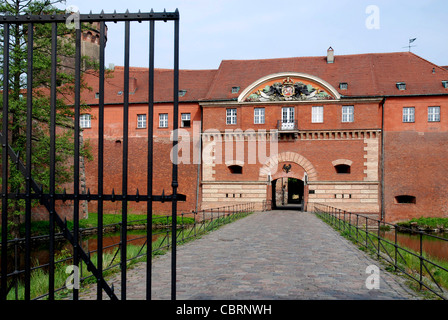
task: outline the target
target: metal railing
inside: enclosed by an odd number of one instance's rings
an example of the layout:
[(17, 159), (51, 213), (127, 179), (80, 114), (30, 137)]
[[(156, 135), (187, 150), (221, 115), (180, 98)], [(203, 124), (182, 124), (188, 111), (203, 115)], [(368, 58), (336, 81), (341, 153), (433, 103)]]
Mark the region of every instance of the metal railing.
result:
[[(172, 239), (175, 238), (177, 244), (183, 243), (250, 214), (255, 211), (255, 203), (244, 203), (202, 210), (197, 212), (181, 213), (177, 214), (177, 226), (176, 237), (172, 237), (172, 215), (152, 217), (152, 227), (151, 256), (163, 254), (173, 246)], [(147, 235), (147, 221), (146, 217), (139, 220), (128, 221), (127, 230), (135, 228), (144, 230), (141, 234), (137, 233), (125, 241), (121, 241), (119, 236), (113, 237), (113, 235), (122, 234), (123, 225), (121, 221), (103, 226), (103, 230), (109, 230), (102, 237), (104, 241), (111, 238), (112, 242), (99, 248), (89, 249), (89, 242), (88, 237), (99, 237), (97, 227), (79, 228), (79, 244), (86, 252), (90, 260), (96, 262), (100, 261), (104, 262), (103, 275), (112, 272), (119, 272), (122, 264), (120, 255), (124, 248), (123, 245), (127, 246), (126, 264), (142, 261), (147, 257), (148, 240)], [(26, 238), (16, 238), (8, 241), (7, 246), (9, 254), (8, 261), (11, 262), (7, 276), (8, 288), (8, 300), (20, 300), (25, 298), (23, 293), (25, 269), (23, 265)], [(61, 249), (56, 253), (55, 266), (56, 273), (64, 274), (64, 280), (70, 276), (65, 273), (67, 267), (74, 262), (73, 250), (68, 251)], [(89, 271), (86, 264), (79, 261), (79, 282), (81, 286), (89, 284), (96, 281), (95, 274)], [(41, 274), (40, 280), (48, 281), (48, 275), (49, 262), (40, 263), (36, 258), (31, 269), (31, 274)], [(60, 284), (56, 282), (54, 292), (61, 294), (57, 298), (63, 299), (73, 291), (66, 287), (69, 283), (65, 281)], [(49, 235), (31, 236), (31, 243), (47, 246), (51, 239)], [(56, 233), (55, 238), (61, 240), (57, 246), (62, 248), (67, 242), (64, 238), (63, 233)], [(32, 300), (40, 300), (49, 298), (49, 291), (31, 297)], [(98, 259), (98, 254), (103, 255), (102, 259)], [(98, 244), (97, 239), (93, 239), (94, 244)]]
[[(426, 254), (423, 248), (424, 236), (442, 241), (448, 241), (447, 239), (426, 233), (422, 231), (417, 231), (407, 228), (368, 217), (365, 215), (350, 212), (330, 206), (322, 204), (314, 204), (314, 213), (321, 217), (323, 220), (337, 229), (345, 236), (352, 240), (356, 245), (361, 245), (376, 255), (378, 259), (382, 259), (392, 266), (393, 266), (395, 271), (401, 272), (418, 283), (419, 290), (425, 289), (431, 292), (443, 300), (447, 300), (448, 296), (447, 288), (448, 286), (448, 263), (438, 262)], [(405, 232), (417, 234), (419, 238), (419, 250), (415, 251), (400, 244), (398, 240), (398, 233)], [(386, 238), (386, 230), (390, 230), (390, 236)]]
[(278, 131), (298, 131), (298, 120), (294, 120), (289, 122), (283, 122), (282, 120), (278, 120), (277, 123), (277, 127)]

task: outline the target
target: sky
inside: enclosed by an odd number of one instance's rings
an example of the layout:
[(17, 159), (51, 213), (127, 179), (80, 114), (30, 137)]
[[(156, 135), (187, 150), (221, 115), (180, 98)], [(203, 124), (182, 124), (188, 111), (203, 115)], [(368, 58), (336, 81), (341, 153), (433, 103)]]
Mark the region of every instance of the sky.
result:
[[(409, 51), (409, 40), (413, 39), (411, 51), (425, 59), (439, 65), (448, 66), (448, 0), (442, 0), (312, 0), (290, 0), (284, 1), (262, 0), (142, 0), (107, 0), (67, 0), (61, 8), (75, 6), (83, 13), (117, 12), (124, 13), (127, 9), (131, 12), (148, 12), (152, 9), (156, 12), (180, 10), (180, 69), (217, 69), (222, 60), (262, 59), (326, 55), (327, 50), (331, 45), (336, 55)], [(174, 34), (174, 22), (156, 22), (156, 44), (155, 63), (157, 68), (173, 68)], [(149, 28), (148, 23), (131, 23), (131, 66), (148, 67)], [(106, 50), (106, 65), (112, 64), (122, 67), (124, 56), (124, 30), (123, 23), (108, 23), (108, 40)]]

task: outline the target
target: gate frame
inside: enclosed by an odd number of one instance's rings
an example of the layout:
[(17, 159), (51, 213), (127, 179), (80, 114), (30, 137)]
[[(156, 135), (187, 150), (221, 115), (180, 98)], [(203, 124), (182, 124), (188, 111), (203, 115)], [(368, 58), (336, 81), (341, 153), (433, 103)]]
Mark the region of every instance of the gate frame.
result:
[[(97, 299), (102, 301), (102, 290), (106, 292), (111, 300), (119, 300), (113, 290), (103, 278), (102, 262), (103, 242), (102, 232), (103, 224), (103, 201), (122, 201), (122, 207), (121, 256), (121, 300), (126, 300), (126, 284), (127, 202), (147, 201), (147, 226), (152, 225), (152, 202), (172, 202), (172, 222), (171, 299), (176, 300), (176, 257), (177, 201), (185, 200), (185, 196), (177, 194), (178, 182), (178, 154), (179, 70), (179, 11), (165, 12), (133, 13), (113, 13), (105, 14), (103, 10), (100, 14), (76, 14), (76, 23), (100, 22), (99, 111), (98, 176), (98, 194), (81, 194), (79, 189), (80, 127), (81, 51), (81, 27), (76, 28), (75, 78), (74, 157), (74, 191), (71, 195), (65, 192), (60, 194), (55, 192), (56, 97), (57, 25), (68, 22), (72, 15), (66, 14), (2, 16), (0, 22), (4, 27), (4, 37), (3, 74), (5, 79), (9, 79), (9, 26), (13, 24), (29, 24), (27, 86), (32, 91), (33, 77), (33, 24), (52, 23), (51, 69), (50, 116), (50, 193), (45, 193), (34, 180), (31, 174), (31, 159), (32, 155), (31, 138), (33, 101), (32, 92), (27, 94), (27, 127), (26, 164), (21, 161), (19, 157), (8, 143), (8, 90), (3, 89), (3, 127), (0, 136), (2, 143), (2, 204), (1, 263), (0, 300), (7, 300), (8, 288), (7, 258), (8, 216), (8, 200), (25, 200), (25, 300), (30, 300), (31, 265), (30, 261), (31, 247), (31, 200), (38, 199), (48, 211), (50, 224), (49, 300), (54, 300), (54, 260), (55, 222), (63, 231), (64, 237), (73, 245), (73, 264), (78, 267), (79, 259), (84, 261), (97, 280)], [(153, 139), (148, 139), (147, 195), (129, 194), (127, 190), (128, 178), (128, 132), (129, 98), (130, 22), (149, 21), (149, 57), (148, 122), (148, 137), (153, 137), (154, 95), (154, 57), (155, 21), (174, 21), (174, 31), (173, 136), (172, 195), (152, 195), (153, 189), (152, 181), (153, 171)], [(122, 195), (103, 194), (104, 113), (105, 48), (105, 22), (125, 22), (124, 59), (123, 146)], [(98, 268), (94, 266), (88, 255), (82, 248), (79, 242), (79, 201), (98, 201)], [(26, 178), (25, 193), (13, 193), (8, 190), (8, 156)], [(74, 224), (73, 235), (55, 209), (55, 200), (74, 200)], [(152, 270), (151, 255), (151, 241), (147, 242), (146, 299), (151, 300), (151, 274)], [(73, 300), (79, 300), (79, 289), (73, 288)], [(152, 239), (152, 227), (147, 228), (147, 239)]]

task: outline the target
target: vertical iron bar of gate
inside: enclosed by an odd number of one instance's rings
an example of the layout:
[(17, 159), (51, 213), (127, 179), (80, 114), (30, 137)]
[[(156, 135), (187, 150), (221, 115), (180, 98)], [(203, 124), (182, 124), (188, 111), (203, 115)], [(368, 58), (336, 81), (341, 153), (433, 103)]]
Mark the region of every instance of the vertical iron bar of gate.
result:
[(55, 166), (56, 154), (55, 150), (56, 146), (56, 116), (57, 70), (57, 22), (52, 22), (51, 59), (51, 72), (50, 113), (50, 184), (49, 188), (50, 200), (49, 225), (50, 244), (49, 247), (49, 301), (54, 300), (55, 251), (55, 172)]
[[(79, 204), (80, 182), (79, 180), (80, 176), (80, 107), (80, 94), (81, 88), (80, 84), (81, 78), (81, 28), (77, 28), (75, 32), (76, 33), (75, 40), (75, 98), (74, 143), (74, 201), (73, 224), (74, 232), (73, 257), (73, 265), (78, 267), (79, 263), (79, 249), (78, 245), (79, 241)], [(79, 300), (79, 292), (77, 286), (73, 286), (73, 300)], [(78, 282), (78, 279), (74, 280)]]
[(122, 218), (121, 241), (121, 300), (126, 300), (126, 280), (127, 240), (127, 194), (128, 190), (127, 186), (128, 182), (128, 133), (129, 111), (129, 64), (130, 42), (130, 21), (125, 21), (125, 37), (124, 68), (124, 99), (123, 122), (123, 153), (122, 176)]
[(2, 236), (1, 275), (1, 299), (6, 301), (7, 293), (7, 251), (8, 229), (8, 153), (8, 120), (9, 116), (8, 111), (9, 89), (9, 23), (4, 23), (3, 64), (3, 104), (2, 135), (3, 139), (2, 144)]
[(148, 117), (147, 121), (148, 133), (148, 145), (147, 192), (148, 197), (147, 206), (147, 266), (146, 275), (147, 279), (146, 292), (146, 299), (151, 301), (152, 277), (152, 209), (153, 205), (152, 201), (153, 185), (153, 139), (154, 105), (154, 62), (155, 46), (154, 48), (155, 40), (155, 23), (152, 19), (149, 24), (150, 30), (149, 64), (148, 109)]
[[(103, 155), (104, 149), (104, 97), (105, 65), (105, 21), (100, 21), (100, 45), (99, 78), (99, 131), (98, 135), (99, 139), (98, 144), (98, 196), (99, 194), (98, 206), (97, 253), (97, 264), (98, 272), (101, 276), (103, 272), (103, 195), (104, 159)], [(102, 300), (102, 277), (97, 280), (97, 300)]]
[(26, 126), (27, 130), (26, 135), (26, 192), (25, 215), (25, 287), (24, 300), (30, 300), (31, 264), (31, 179), (32, 175), (31, 170), (32, 163), (31, 159), (32, 155), (32, 117), (33, 99), (32, 95), (33, 89), (33, 67), (34, 25), (35, 24), (31, 23), (28, 26), (28, 36), (27, 59), (28, 63), (27, 76), (27, 122)]
[(176, 247), (177, 225), (177, 206), (178, 168), (177, 164), (178, 158), (178, 124), (179, 102), (179, 19), (175, 20), (174, 33), (175, 42), (174, 45), (174, 89), (173, 96), (174, 94), (173, 118), (173, 155), (172, 178), (172, 188), (173, 192), (172, 205), (172, 260), (171, 299), (176, 301), (176, 265), (177, 261), (176, 256)]

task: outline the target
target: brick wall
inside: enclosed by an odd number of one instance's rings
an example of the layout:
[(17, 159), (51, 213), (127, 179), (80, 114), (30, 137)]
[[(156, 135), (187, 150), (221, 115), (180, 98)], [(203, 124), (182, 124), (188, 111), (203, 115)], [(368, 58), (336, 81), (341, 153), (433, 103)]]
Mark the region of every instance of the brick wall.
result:
[[(138, 188), (140, 195), (147, 194), (147, 138), (141, 137), (134, 137), (129, 139), (128, 178), (128, 194), (136, 194)], [(172, 142), (167, 138), (154, 138), (154, 144), (153, 167), (153, 194), (161, 195), (163, 191), (166, 195), (172, 194), (172, 165), (170, 154), (172, 147)], [(116, 194), (121, 194), (122, 186), (122, 142), (119, 140), (106, 140), (104, 147), (104, 193), (111, 194), (113, 189)], [(179, 164), (178, 169), (178, 180), (179, 184), (178, 193), (186, 195), (187, 201), (178, 203), (178, 210), (188, 212), (196, 208), (196, 198), (198, 169), (196, 164)], [(96, 160), (86, 163), (87, 186), (93, 194), (97, 192), (97, 179), (98, 169)], [(147, 204), (143, 202), (129, 202), (129, 213), (145, 213)], [(171, 213), (171, 203), (165, 203), (153, 202), (154, 213)], [(106, 211), (112, 213), (121, 213), (121, 203), (117, 202), (105, 202), (104, 206)], [(97, 158), (97, 140), (91, 140), (90, 142), (95, 160)], [(96, 211), (96, 204), (92, 202), (89, 205), (89, 211)]]
[[(384, 189), (385, 215), (386, 220), (393, 222), (424, 216), (447, 217), (448, 211), (446, 187), (448, 182), (447, 172), (448, 168), (448, 134), (448, 124), (446, 120), (446, 115), (448, 111), (448, 97), (429, 96), (427, 97), (397, 98), (387, 98), (385, 105), (385, 131), (384, 135), (385, 145), (384, 159), (385, 181)], [(428, 122), (428, 106), (440, 106), (441, 114), (441, 122)], [(403, 107), (415, 107), (415, 121), (410, 123), (404, 123), (402, 119)], [(397, 203), (395, 196), (406, 195), (415, 196), (415, 203)]]
[[(385, 215), (387, 221), (399, 221), (424, 216), (447, 217), (448, 213), (447, 189), (448, 179), (446, 172), (448, 172), (448, 148), (448, 135), (443, 132), (411, 132), (385, 132), (386, 145), (385, 156)], [(408, 195), (416, 197), (416, 203), (396, 203), (395, 196)]]

